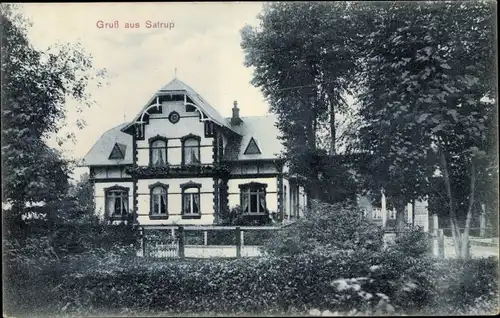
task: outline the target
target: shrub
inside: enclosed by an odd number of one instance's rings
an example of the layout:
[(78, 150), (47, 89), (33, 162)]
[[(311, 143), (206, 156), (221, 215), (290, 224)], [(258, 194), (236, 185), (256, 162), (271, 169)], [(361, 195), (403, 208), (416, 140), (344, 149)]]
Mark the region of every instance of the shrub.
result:
[(283, 255), (303, 253), (312, 251), (318, 247), (328, 248), (333, 251), (338, 250), (346, 250), (365, 249), (375, 251), (381, 250), (382, 245), (383, 230), (364, 218), (362, 211), (353, 205), (336, 204), (332, 205), (313, 201), (313, 205), (307, 216), (298, 220), (293, 224), (277, 232), (264, 246), (264, 251), (271, 255)]

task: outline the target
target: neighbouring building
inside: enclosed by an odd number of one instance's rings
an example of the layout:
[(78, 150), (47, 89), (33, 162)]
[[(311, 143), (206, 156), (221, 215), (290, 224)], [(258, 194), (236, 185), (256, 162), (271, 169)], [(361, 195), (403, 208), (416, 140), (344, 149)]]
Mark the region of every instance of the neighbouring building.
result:
[(103, 134), (83, 159), (83, 165), (89, 167), (91, 180), (94, 190), (94, 205), (97, 213), (117, 221), (128, 219), (131, 214), (140, 225), (209, 225), (218, 223), (230, 210), (239, 205), (242, 214), (250, 217), (275, 216), (277, 220), (286, 222), (302, 216), (307, 197), (304, 190), (288, 172), (286, 162), (278, 156), (283, 148), (278, 132), (275, 115), (241, 117), (237, 102), (232, 105), (232, 118), (224, 118), (206, 101), (190, 87), (175, 77), (171, 82), (160, 89), (143, 105), (138, 105), (138, 112), (133, 120), (110, 129)]

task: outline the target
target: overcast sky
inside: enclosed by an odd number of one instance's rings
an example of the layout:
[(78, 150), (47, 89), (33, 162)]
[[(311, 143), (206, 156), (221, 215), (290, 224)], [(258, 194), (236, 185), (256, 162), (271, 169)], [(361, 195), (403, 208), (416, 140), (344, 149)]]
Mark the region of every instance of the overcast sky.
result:
[[(24, 4), (23, 13), (33, 24), (28, 34), (30, 40), (36, 47), (44, 50), (55, 43), (81, 43), (88, 53), (92, 54), (95, 67), (108, 69), (108, 85), (91, 90), (97, 104), (80, 114), (76, 113), (74, 105), (68, 105), (68, 127), (61, 132), (75, 132), (77, 144), (65, 144), (64, 149), (66, 155), (75, 158), (82, 158), (105, 131), (125, 121), (131, 120), (154, 93), (174, 77), (174, 69), (177, 68), (177, 77), (193, 88), (224, 116), (230, 117), (233, 100), (238, 100), (241, 116), (261, 115), (267, 113), (268, 107), (259, 90), (251, 85), (252, 70), (243, 65), (244, 55), (240, 45), (240, 29), (247, 23), (253, 25), (258, 24), (257, 15), (262, 10), (262, 3), (238, 3), (98, 3)], [(173, 28), (146, 28), (146, 21), (174, 24)], [(118, 22), (119, 28), (97, 28), (97, 21), (108, 23)], [(78, 117), (85, 119), (87, 125), (82, 131), (74, 126)], [(126, 29), (124, 23), (140, 23), (140, 29)], [(78, 169), (76, 176), (86, 169)]]

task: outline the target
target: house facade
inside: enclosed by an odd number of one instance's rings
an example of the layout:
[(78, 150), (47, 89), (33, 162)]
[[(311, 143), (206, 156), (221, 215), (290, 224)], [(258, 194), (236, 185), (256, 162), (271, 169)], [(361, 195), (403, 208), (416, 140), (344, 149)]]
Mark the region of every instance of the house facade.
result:
[(206, 225), (218, 224), (232, 209), (238, 207), (242, 215), (252, 217), (270, 217), (285, 222), (302, 216), (307, 197), (304, 190), (288, 172), (286, 162), (278, 156), (283, 148), (278, 136), (275, 115), (240, 117), (237, 101), (232, 106), (232, 118), (224, 118), (206, 101), (190, 87), (175, 77), (171, 82), (160, 89), (141, 107), (133, 120), (110, 129), (101, 136), (83, 159), (83, 165), (89, 167), (91, 180), (94, 190), (94, 205), (97, 214), (117, 221), (134, 218), (139, 225)]

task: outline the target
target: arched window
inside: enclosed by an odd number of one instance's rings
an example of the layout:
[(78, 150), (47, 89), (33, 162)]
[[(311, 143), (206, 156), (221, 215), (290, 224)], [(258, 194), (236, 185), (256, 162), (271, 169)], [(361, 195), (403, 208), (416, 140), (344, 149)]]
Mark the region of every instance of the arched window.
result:
[(193, 165), (200, 164), (200, 137), (193, 135), (189, 135), (181, 138), (182, 144), (182, 165)]
[(200, 192), (201, 184), (196, 183), (192, 182), (189, 182), (181, 185), (182, 193), (182, 209), (181, 213), (183, 218), (201, 218), (200, 196)]
[(149, 186), (150, 190), (150, 218), (166, 218), (168, 215), (168, 201), (167, 197), (168, 193), (168, 185), (163, 184), (159, 183), (154, 184)]
[(248, 214), (266, 214), (266, 190), (267, 184), (265, 184), (250, 182), (252, 183), (243, 184), (239, 185), (240, 189), (240, 203), (243, 213)]
[(166, 166), (168, 161), (167, 160), (167, 139), (161, 136), (157, 136), (149, 139), (150, 147), (150, 166), (157, 167)]
[(116, 186), (105, 189), (105, 207), (107, 215), (113, 218), (125, 218), (127, 215), (129, 210), (128, 199), (128, 195), (129, 189), (127, 188), (116, 185)]

